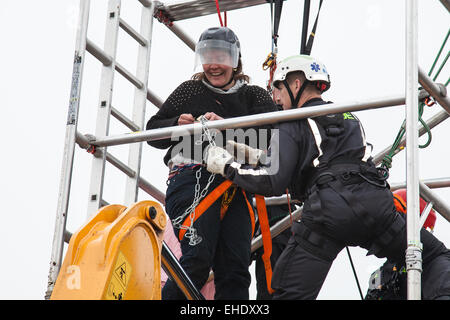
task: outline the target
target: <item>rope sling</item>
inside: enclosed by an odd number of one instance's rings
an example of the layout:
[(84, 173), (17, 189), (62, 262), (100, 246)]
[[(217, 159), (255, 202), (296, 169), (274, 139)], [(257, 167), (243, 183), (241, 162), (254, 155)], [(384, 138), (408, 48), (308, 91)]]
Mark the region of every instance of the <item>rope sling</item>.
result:
[[(405, 147), (401, 145), (401, 141), (406, 132), (406, 118), (402, 124), (391, 148), (389, 152), (384, 157), (382, 160), (381, 167), (385, 169), (388, 176), (388, 171), (392, 166), (392, 162), (394, 154), (395, 155)], [(419, 121), (424, 128), (427, 134), (427, 141), (423, 144), (418, 147), (422, 149), (429, 146), (432, 140), (432, 136), (431, 131), (429, 127), (422, 117), (424, 110), (424, 106), (426, 105), (430, 107), (434, 105), (435, 101), (430, 98), (425, 98), (424, 100), (419, 102)], [(446, 44), (450, 34), (450, 29), (449, 29), (442, 44), (432, 65), (429, 72), (428, 71), (428, 76), (431, 76), (438, 60)], [(448, 51), (446, 56), (437, 71), (433, 78), (433, 81), (437, 81), (436, 80), (446, 63), (450, 55), (450, 51)], [(445, 84), (446, 88), (450, 81), (450, 77)]]

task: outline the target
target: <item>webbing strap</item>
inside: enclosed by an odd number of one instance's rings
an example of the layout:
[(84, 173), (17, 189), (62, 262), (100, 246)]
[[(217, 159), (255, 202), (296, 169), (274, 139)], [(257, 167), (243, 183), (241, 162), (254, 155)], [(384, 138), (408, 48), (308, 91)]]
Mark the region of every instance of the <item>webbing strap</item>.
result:
[(372, 227), (376, 225), (374, 219), (368, 214), (366, 210), (361, 204), (355, 197), (351, 191), (345, 187), (339, 179), (337, 179), (332, 181), (328, 182), (328, 185), (346, 201), (349, 206), (354, 212), (368, 228)]
[(252, 226), (252, 239), (254, 235), (255, 223), (255, 217), (254, 212), (252, 206), (249, 201), (246, 195), (244, 190), (242, 190), (244, 197), (246, 201), (249, 212), (250, 217)]
[[(320, 0), (319, 6), (316, 18), (307, 43), (305, 47), (303, 47), (303, 40), (302, 43), (301, 54), (310, 55), (311, 53), (313, 43), (315, 35), (318, 22), (319, 15), (323, 0)], [(304, 33), (308, 32), (307, 31), (304, 26), (303, 34)], [(309, 10), (308, 13), (309, 15)]]
[(263, 243), (264, 252), (262, 258), (264, 264), (266, 277), (267, 288), (269, 293), (272, 294), (274, 291), (271, 286), (272, 274), (272, 270), (271, 263), (270, 259), (272, 251), (272, 242), (269, 223), (268, 219), (266, 206), (264, 197), (260, 195), (255, 195), (256, 202), (259, 221), (260, 224)]
[[(258, 213), (258, 216), (261, 228), (262, 237), (263, 241), (264, 253), (262, 257), (264, 263), (266, 275), (266, 280), (269, 293), (273, 294), (274, 290), (271, 287), (272, 271), (270, 258), (272, 251), (272, 243), (270, 229), (264, 197), (260, 195), (255, 195)], [(195, 209), (194, 223), (222, 194), (224, 194), (233, 183), (229, 180), (223, 182), (206, 196)], [(251, 221), (252, 229), (252, 238), (253, 238), (255, 226), (255, 217), (253, 209), (248, 199), (244, 190), (241, 190), (246, 201)], [(186, 233), (186, 229), (180, 229), (179, 237), (179, 241), (181, 241)], [(191, 222), (189, 215), (183, 222), (183, 226), (188, 227)], [(221, 213), (221, 219), (222, 219), (226, 211)]]
[[(231, 185), (233, 181), (227, 180), (223, 182), (206, 196), (198, 205), (195, 209), (195, 213), (194, 222), (221, 196)], [(186, 233), (186, 229), (180, 229), (179, 236), (179, 240), (181, 241)], [(191, 220), (189, 216), (184, 220), (183, 225), (185, 227), (189, 227)]]
[[(232, 184), (231, 180), (227, 180), (223, 182), (206, 196), (199, 204), (195, 209), (195, 213), (194, 222), (214, 203), (217, 199), (225, 193)], [(243, 189), (242, 192), (246, 201), (249, 212), (250, 217), (252, 226), (252, 238), (254, 234), (255, 224), (255, 216), (251, 205)], [(186, 233), (186, 229), (180, 229), (179, 236), (179, 241), (181, 241)], [(183, 226), (188, 227), (191, 223), (189, 215), (183, 222)], [(220, 215), (222, 220), (228, 208), (228, 204), (224, 210), (221, 209)]]
[[(327, 184), (343, 198), (368, 229), (372, 228), (377, 225), (376, 220), (372, 217), (355, 197), (351, 191), (345, 187), (339, 179), (331, 181)], [(373, 240), (367, 254), (368, 255), (374, 254), (375, 256), (380, 257), (379, 255), (382, 250), (386, 249), (392, 241), (401, 231), (404, 226), (404, 223), (398, 215), (390, 226), (380, 232), (380, 230), (376, 231), (377, 236)]]

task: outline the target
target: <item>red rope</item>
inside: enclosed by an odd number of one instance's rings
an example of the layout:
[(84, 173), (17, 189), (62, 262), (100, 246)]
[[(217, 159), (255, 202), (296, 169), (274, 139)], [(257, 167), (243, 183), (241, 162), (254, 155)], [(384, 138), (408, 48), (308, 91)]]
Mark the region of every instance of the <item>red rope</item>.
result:
[(220, 24), (222, 27), (227, 26), (227, 15), (225, 11), (224, 14), (225, 24), (224, 24), (221, 16), (219, 4), (219, 0), (215, 0), (217, 12), (219, 17)]

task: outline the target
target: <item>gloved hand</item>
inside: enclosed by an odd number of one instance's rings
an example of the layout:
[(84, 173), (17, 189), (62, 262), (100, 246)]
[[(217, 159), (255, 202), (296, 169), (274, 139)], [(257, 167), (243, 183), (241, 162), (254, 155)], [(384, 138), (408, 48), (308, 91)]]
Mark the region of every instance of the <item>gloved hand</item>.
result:
[(250, 147), (248, 145), (241, 143), (236, 143), (236, 142), (232, 140), (228, 140), (226, 144), (226, 149), (230, 151), (234, 150), (233, 154), (234, 154), (235, 159), (239, 162), (243, 160), (244, 160), (246, 164), (249, 164), (255, 166), (257, 165), (259, 160), (261, 156), (264, 152), (262, 150)]
[(224, 170), (225, 166), (233, 162), (234, 161), (234, 157), (224, 149), (217, 146), (213, 146), (209, 145), (205, 151), (204, 160), (207, 166), (207, 170), (212, 173), (218, 174), (225, 175)]

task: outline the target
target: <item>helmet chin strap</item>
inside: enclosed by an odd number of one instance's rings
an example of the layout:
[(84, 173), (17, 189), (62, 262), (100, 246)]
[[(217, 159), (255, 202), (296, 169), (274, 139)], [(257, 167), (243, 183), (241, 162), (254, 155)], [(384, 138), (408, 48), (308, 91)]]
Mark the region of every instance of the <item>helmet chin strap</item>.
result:
[(294, 97), (289, 85), (288, 81), (285, 79), (284, 78), (283, 83), (286, 88), (291, 100), (291, 109), (295, 109), (298, 105), (300, 98), (303, 92), (308, 84), (308, 82), (306, 79), (305, 81), (300, 88), (295, 98)]

